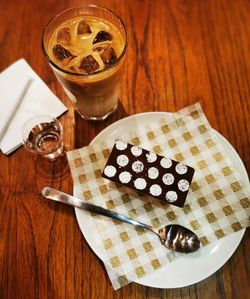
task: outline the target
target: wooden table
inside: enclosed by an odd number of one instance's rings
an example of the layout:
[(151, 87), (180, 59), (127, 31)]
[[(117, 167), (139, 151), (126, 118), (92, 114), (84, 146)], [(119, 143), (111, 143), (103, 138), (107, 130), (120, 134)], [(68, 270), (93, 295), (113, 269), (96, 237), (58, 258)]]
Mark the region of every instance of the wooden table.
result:
[[(69, 7), (90, 3), (86, 1), (68, 0), (54, 1), (46, 0), (14, 0), (0, 2), (0, 71), (19, 58), (23, 56), (56, 95), (69, 107), (69, 111), (61, 118), (65, 130), (64, 139), (68, 151), (88, 144), (104, 128), (125, 116), (148, 111), (166, 111), (173, 112), (199, 100), (212, 126), (228, 139), (238, 152), (249, 173), (250, 167), (250, 24), (250, 1), (218, 0), (165, 1), (163, 0), (91, 1), (109, 8), (121, 16), (127, 26), (129, 43), (126, 72), (123, 78), (121, 104), (117, 112), (107, 120), (101, 123), (91, 123), (84, 121), (74, 113), (72, 106), (46, 62), (41, 51), (41, 34), (46, 23), (57, 13)], [(42, 188), (49, 185), (72, 194), (73, 183), (66, 160), (52, 163), (36, 157), (21, 148), (9, 156), (0, 154), (0, 298), (31, 298), (82, 298), (86, 299), (131, 298), (226, 298), (249, 299), (249, 260), (249, 229), (245, 234), (243, 239), (235, 253), (221, 269), (205, 280), (189, 287), (165, 290), (151, 288), (132, 283), (115, 292), (112, 287), (102, 263), (88, 246), (78, 226), (73, 209), (66, 206), (44, 202), (39, 195)]]

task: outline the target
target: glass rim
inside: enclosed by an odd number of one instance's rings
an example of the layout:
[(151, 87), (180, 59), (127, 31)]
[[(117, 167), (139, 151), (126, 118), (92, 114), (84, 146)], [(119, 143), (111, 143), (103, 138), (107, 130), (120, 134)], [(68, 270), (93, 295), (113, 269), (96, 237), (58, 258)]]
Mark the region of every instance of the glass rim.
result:
[[(50, 20), (45, 27), (42, 34), (42, 50), (45, 57), (50, 64), (58, 70), (64, 73), (75, 76), (81, 77), (85, 77), (94, 76), (103, 72), (111, 70), (116, 67), (125, 55), (127, 48), (128, 43), (127, 32), (126, 27), (123, 21), (119, 16), (109, 9), (106, 8), (101, 6), (95, 5), (85, 5), (87, 6), (82, 6), (69, 8), (57, 14), (57, 15), (50, 19)], [(119, 20), (123, 27), (125, 32), (125, 45), (121, 54), (118, 59), (116, 63), (109, 67), (108, 68), (99, 70), (90, 74), (86, 74), (71, 72), (62, 68), (52, 61), (47, 52), (44, 45), (44, 37), (47, 29), (54, 20), (63, 14), (69, 11), (74, 10), (86, 8), (90, 8), (88, 7), (99, 8), (108, 12), (112, 14)]]

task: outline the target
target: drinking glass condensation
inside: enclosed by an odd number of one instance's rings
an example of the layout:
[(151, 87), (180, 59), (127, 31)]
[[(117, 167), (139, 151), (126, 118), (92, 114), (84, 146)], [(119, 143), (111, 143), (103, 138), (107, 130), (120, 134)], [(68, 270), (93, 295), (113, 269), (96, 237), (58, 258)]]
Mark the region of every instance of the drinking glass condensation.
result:
[(85, 120), (104, 120), (116, 110), (120, 94), (120, 86), (127, 46), (127, 38), (125, 26), (120, 18), (107, 9), (95, 6), (88, 6), (86, 7), (69, 9), (56, 16), (47, 26), (44, 31), (42, 41), (42, 47), (46, 58), (66, 93), (72, 101), (76, 110)]
[(63, 131), (62, 126), (59, 121), (51, 116), (47, 115), (37, 115), (32, 117), (26, 121), (22, 128), (22, 142), (26, 149), (47, 159), (53, 160), (62, 155), (64, 151), (64, 147), (62, 137), (62, 133)]

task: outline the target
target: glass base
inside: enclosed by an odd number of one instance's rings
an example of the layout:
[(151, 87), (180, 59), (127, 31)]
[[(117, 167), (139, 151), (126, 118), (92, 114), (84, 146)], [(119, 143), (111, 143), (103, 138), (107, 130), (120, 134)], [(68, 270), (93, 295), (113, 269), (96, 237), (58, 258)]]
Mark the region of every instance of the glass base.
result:
[(59, 147), (58, 146), (57, 150), (50, 153), (43, 155), (44, 154), (40, 154), (41, 156), (42, 157), (47, 159), (53, 161), (58, 158), (64, 155), (64, 145), (62, 142)]
[(109, 111), (104, 115), (96, 116), (85, 115), (81, 113), (81, 111), (76, 108), (75, 109), (78, 114), (85, 120), (96, 121), (102, 121), (104, 120), (112, 114), (117, 110), (118, 104), (115, 105), (117, 106), (115, 106)]

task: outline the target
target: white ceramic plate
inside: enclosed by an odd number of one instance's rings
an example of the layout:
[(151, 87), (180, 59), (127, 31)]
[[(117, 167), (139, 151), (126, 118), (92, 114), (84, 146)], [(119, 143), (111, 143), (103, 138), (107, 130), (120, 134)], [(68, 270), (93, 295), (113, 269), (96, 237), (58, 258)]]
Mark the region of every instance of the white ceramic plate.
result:
[[(244, 234), (245, 230), (241, 230), (211, 244), (202, 248), (197, 252), (189, 254), (177, 259), (149, 275), (134, 281), (140, 284), (151, 287), (160, 288), (179, 288), (194, 284), (210, 276), (223, 266), (232, 255), (238, 246)], [(110, 138), (114, 139), (121, 136), (126, 132), (137, 128), (144, 125), (158, 120), (164, 117), (169, 118), (173, 117), (170, 113), (160, 112), (149, 112), (134, 115), (127, 117), (116, 122), (106, 128), (95, 137), (91, 144), (103, 141)], [(92, 234), (93, 219), (88, 212), (76, 208), (75, 211), (79, 226), (86, 240), (92, 249), (100, 259), (104, 259), (104, 254), (103, 249), (97, 246)], [(246, 184), (249, 184), (247, 173), (243, 163), (235, 150), (222, 135), (216, 132), (218, 137), (226, 152), (229, 156), (240, 173)]]

